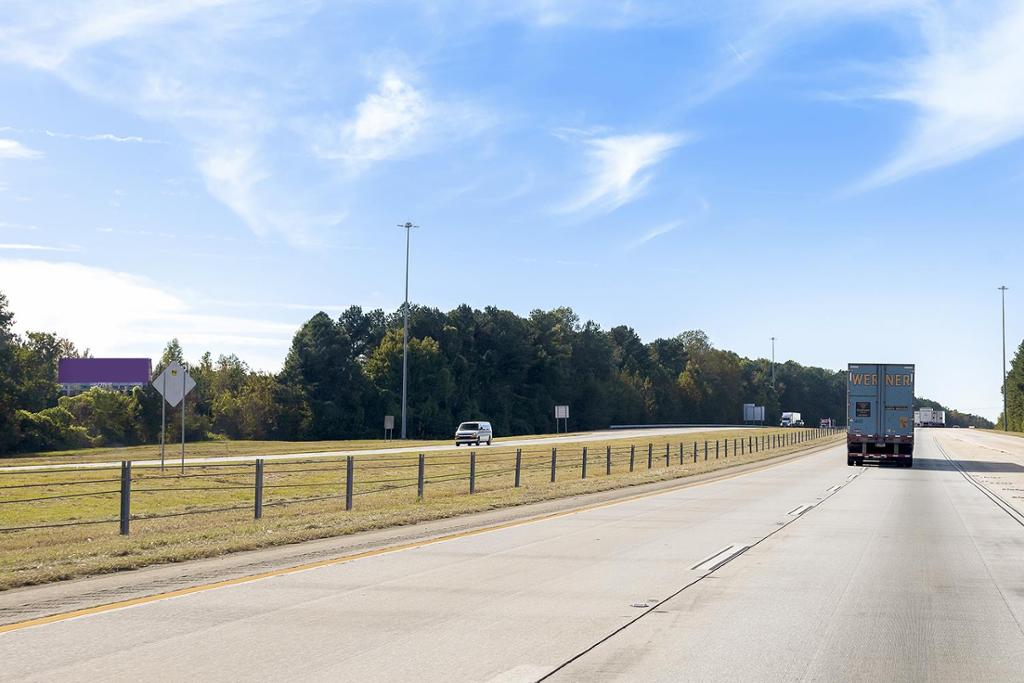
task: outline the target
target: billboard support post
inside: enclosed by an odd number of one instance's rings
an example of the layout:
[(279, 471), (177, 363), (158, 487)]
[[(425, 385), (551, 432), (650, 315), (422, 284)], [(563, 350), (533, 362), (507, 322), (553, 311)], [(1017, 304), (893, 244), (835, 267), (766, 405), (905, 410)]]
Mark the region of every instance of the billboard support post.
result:
[(186, 382), (187, 372), (182, 372), (182, 390), (181, 413), (181, 469), (183, 475), (185, 471), (185, 430), (186, 408)]
[[(160, 442), (161, 446), (161, 471), (164, 472), (165, 462), (165, 448), (166, 426), (166, 400), (161, 398), (162, 413)], [(163, 387), (162, 396), (166, 394), (166, 374), (163, 374)]]

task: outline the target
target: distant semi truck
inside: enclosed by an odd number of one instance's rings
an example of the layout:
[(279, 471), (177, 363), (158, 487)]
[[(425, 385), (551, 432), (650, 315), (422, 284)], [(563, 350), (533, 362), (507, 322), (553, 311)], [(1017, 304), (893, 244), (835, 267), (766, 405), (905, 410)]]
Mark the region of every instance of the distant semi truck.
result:
[(847, 433), (848, 453), (848, 465), (860, 465), (866, 462), (890, 462), (902, 467), (913, 467), (914, 415), (913, 407), (915, 366), (911, 364), (849, 364), (848, 369)]
[(819, 427), (824, 429), (825, 428), (832, 428), (836, 427), (834, 418), (821, 418), (819, 423)]
[(800, 412), (783, 412), (781, 416), (780, 425), (782, 427), (802, 427), (803, 423)]
[(914, 412), (914, 422), (915, 426), (924, 427), (944, 427), (946, 420), (945, 411), (931, 408), (922, 408)]

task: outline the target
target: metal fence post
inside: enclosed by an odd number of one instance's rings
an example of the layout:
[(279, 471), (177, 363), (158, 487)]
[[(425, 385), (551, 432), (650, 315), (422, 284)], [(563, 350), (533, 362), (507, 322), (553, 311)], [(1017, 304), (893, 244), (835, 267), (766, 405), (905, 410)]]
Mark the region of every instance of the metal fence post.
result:
[(665, 466), (668, 467), (670, 466), (670, 443), (666, 443), (665, 456)]
[(517, 448), (516, 452), (515, 471), (515, 476), (514, 487), (520, 487), (521, 481), (521, 462), (522, 458), (521, 449)]
[(704, 461), (708, 461), (708, 442), (706, 439), (704, 442)]
[[(425, 469), (425, 455), (421, 453), (418, 458), (417, 492), (417, 496), (420, 500), (424, 497)], [(518, 469), (517, 471), (517, 479), (518, 477)]]
[(264, 466), (264, 459), (256, 459), (255, 466), (255, 480), (254, 503), (254, 519), (258, 520), (262, 518), (263, 498)]
[(632, 472), (634, 471), (635, 455), (635, 445), (631, 445), (630, 450), (629, 471)]
[(556, 480), (556, 457), (557, 451), (556, 447), (552, 447), (551, 456), (551, 461), (550, 480), (553, 484)]
[(612, 471), (612, 450), (610, 445), (606, 447), (606, 475), (610, 475)]
[(729, 452), (728, 439), (723, 439), (724, 445), (724, 458), (728, 459)]
[(684, 465), (684, 446), (682, 442), (680, 442), (679, 447), (679, 455), (680, 465)]
[(121, 466), (120, 510), (120, 535), (128, 535), (130, 524), (130, 504), (131, 482), (131, 461), (122, 461)]
[(650, 469), (652, 468), (653, 460), (653, 445), (649, 442), (648, 453), (648, 459), (647, 468)]
[(470, 455), (470, 464), (469, 487), (469, 493), (474, 495), (475, 491), (476, 460), (476, 454), (473, 450)]
[(715, 440), (715, 459), (719, 459), (719, 448), (720, 448), (719, 444), (719, 440)]
[(694, 442), (693, 447), (694, 445), (693, 452), (693, 463), (695, 464), (697, 463), (698, 455), (698, 447), (697, 442)]
[(587, 477), (587, 467), (588, 453), (587, 448), (588, 447), (584, 446), (582, 452), (582, 474), (581, 478), (584, 479)]
[(345, 507), (346, 511), (351, 511), (353, 506), (354, 467), (354, 456), (347, 456), (346, 463), (346, 478), (345, 501)]

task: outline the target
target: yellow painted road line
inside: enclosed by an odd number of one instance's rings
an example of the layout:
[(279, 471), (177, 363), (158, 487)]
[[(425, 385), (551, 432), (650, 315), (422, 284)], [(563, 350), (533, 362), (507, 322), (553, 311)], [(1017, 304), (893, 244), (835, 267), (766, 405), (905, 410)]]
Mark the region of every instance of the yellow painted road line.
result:
[[(793, 459), (774, 461), (739, 472), (735, 472), (697, 482), (687, 482), (660, 490), (642, 493), (613, 500), (600, 502), (529, 518), (458, 532), (421, 540), (298, 565), (231, 579), (214, 582), (100, 605), (47, 616), (0, 626), (0, 635), (20, 630), (69, 620), (221, 588), (229, 587), (297, 573), (427, 546), (526, 525), (613, 506), (695, 487), (719, 482), (765, 470), (789, 463)], [(828, 444), (822, 444), (804, 454), (809, 455), (824, 447), (833, 447)]]

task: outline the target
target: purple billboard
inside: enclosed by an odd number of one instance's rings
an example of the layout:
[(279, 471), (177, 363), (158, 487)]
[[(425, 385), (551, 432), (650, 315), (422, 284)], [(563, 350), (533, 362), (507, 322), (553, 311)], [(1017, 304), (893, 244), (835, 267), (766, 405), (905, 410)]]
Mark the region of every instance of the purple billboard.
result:
[(58, 371), (58, 383), (66, 387), (106, 386), (125, 387), (149, 384), (152, 372), (151, 358), (66, 358), (59, 360)]

